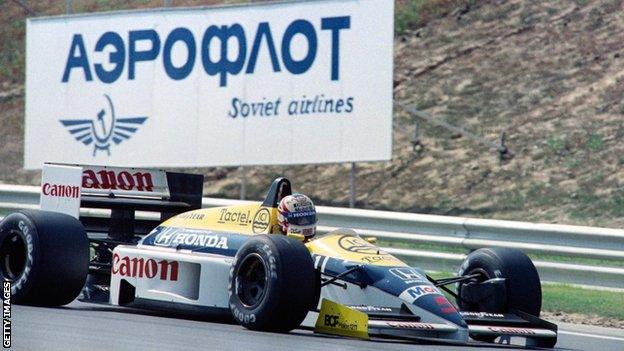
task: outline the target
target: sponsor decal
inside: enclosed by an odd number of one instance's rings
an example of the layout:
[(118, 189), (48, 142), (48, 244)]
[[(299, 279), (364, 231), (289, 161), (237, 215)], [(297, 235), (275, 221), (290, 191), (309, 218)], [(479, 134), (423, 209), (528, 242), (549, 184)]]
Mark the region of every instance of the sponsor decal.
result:
[(52, 184), (45, 182), (47, 183), (42, 184), (42, 194), (48, 196), (60, 197), (75, 198), (79, 198), (80, 194), (80, 187), (76, 186), (68, 185), (56, 184)]
[(111, 153), (110, 148), (113, 144), (117, 145), (124, 141), (129, 139), (147, 119), (147, 117), (116, 117), (113, 103), (110, 97), (104, 94), (107, 104), (98, 112), (96, 117), (92, 119), (61, 119), (60, 122), (68, 131), (71, 136), (78, 142), (88, 146), (93, 145), (93, 152), (92, 157), (96, 156), (97, 151), (105, 151), (109, 157)]
[(425, 282), (428, 280), (424, 276), (415, 269), (410, 267), (401, 267), (397, 268), (393, 268), (389, 269), (389, 272), (403, 281), (407, 284), (421, 282)]
[(270, 222), (270, 211), (266, 208), (262, 208), (258, 210), (254, 216), (252, 226), (253, 233), (264, 233), (269, 226)]
[(228, 223), (237, 223), (242, 226), (247, 226), (251, 221), (250, 210), (245, 211), (241, 210), (237, 211), (233, 211), (227, 208), (225, 208), (220, 210), (220, 216), (217, 222), (223, 224)]
[(331, 315), (327, 314), (324, 318), (324, 325), (327, 326), (334, 328), (338, 327), (339, 328), (343, 330), (350, 331), (356, 331), (357, 329), (357, 323), (346, 323), (340, 320), (340, 316), (338, 315)]
[(83, 171), (82, 184), (83, 188), (88, 189), (121, 190), (131, 191), (132, 190), (139, 191), (152, 192), (154, 188), (153, 176), (150, 172), (142, 171), (137, 171), (133, 172), (132, 170), (108, 169), (104, 169), (97, 171), (97, 172), (91, 169), (86, 169)]
[(303, 234), (303, 231), (300, 229), (293, 226), (290, 226), (288, 232), (292, 234)]
[(488, 331), (489, 330), (496, 333), (505, 334), (527, 335), (534, 335), (536, 334), (534, 330), (521, 328), (503, 327), (488, 327)]
[(230, 303), (230, 307), (234, 316), (234, 318), (240, 321), (240, 322), (249, 323), (255, 323), (256, 321), (256, 317), (254, 313), (248, 314), (250, 313), (241, 312), (234, 304)]
[(315, 326), (315, 332), (368, 339), (368, 316), (367, 314), (324, 298), (321, 303), (321, 308)]
[(433, 294), (440, 294), (439, 290), (433, 286), (429, 285), (419, 285), (417, 286), (413, 286), (407, 289), (400, 294), (399, 298), (409, 303), (412, 303), (423, 296)]
[(346, 235), (339, 238), (338, 245), (343, 249), (347, 251), (352, 252), (363, 254), (374, 255), (386, 255), (387, 253), (379, 249), (373, 245), (359, 237), (350, 235)]
[(370, 312), (375, 313), (373, 312), (384, 313), (391, 313), (394, 311), (393, 308), (389, 307), (376, 306), (366, 305), (347, 305), (347, 307), (360, 311), (365, 312)]
[(190, 213), (184, 213), (177, 216), (178, 218), (196, 220), (203, 220), (205, 217), (205, 215), (206, 214), (189, 212)]
[(179, 245), (184, 245), (198, 247), (228, 249), (228, 238), (225, 236), (206, 231), (175, 228), (168, 227), (170, 228), (165, 228), (155, 237), (154, 244), (158, 246), (175, 247)]
[(151, 258), (142, 258), (125, 256), (121, 257), (116, 253), (114, 253), (112, 261), (112, 274), (121, 276), (154, 279), (177, 281), (178, 279), (179, 267), (179, 262), (164, 260), (157, 261)]
[(485, 318), (506, 318), (503, 314), (484, 312), (460, 311), (462, 312), (458, 312), (464, 317), (468, 317)]
[(456, 308), (450, 303), (446, 297), (442, 296), (438, 296), (433, 299), (440, 308), (442, 313), (444, 314), (448, 314), (457, 312)]
[[(336, 16), (334, 17), (322, 17), (320, 21), (311, 22), (304, 19), (293, 20), (285, 29), (277, 29), (268, 22), (262, 22), (255, 26), (246, 23), (214, 24), (202, 29), (198, 34), (180, 26), (169, 32), (159, 32), (151, 28), (136, 28), (127, 34), (110, 31), (101, 34), (95, 43), (85, 40), (82, 33), (75, 33), (72, 38), (63, 72), (62, 82), (67, 83), (70, 79), (84, 81), (98, 81), (108, 84), (114, 83), (119, 79), (126, 82), (141, 78), (141, 72), (136, 66), (142, 62), (161, 61), (167, 76), (174, 81), (182, 80), (188, 77), (192, 71), (200, 71), (207, 76), (216, 76), (220, 87), (227, 87), (228, 77), (243, 74), (253, 74), (258, 60), (270, 60), (274, 75), (286, 74), (299, 75), (313, 68), (325, 70), (324, 75), (332, 81), (338, 81), (340, 76), (340, 46), (342, 34), (349, 31), (351, 27), (351, 16)], [(301, 52), (291, 51), (291, 43), (299, 37), (305, 38), (308, 46), (307, 52), (303, 58), (298, 57)], [(189, 54), (182, 65), (174, 64), (174, 43), (185, 47)], [(103, 69), (101, 64), (96, 61), (96, 53), (109, 45), (112, 51), (105, 62), (109, 69)], [(314, 65), (319, 47), (328, 49), (321, 61), (329, 60), (330, 64)], [(219, 53), (215, 56), (210, 48), (216, 48)], [(86, 49), (96, 48), (93, 53)], [(136, 42), (145, 42), (137, 46)]]
[(13, 295), (14, 294), (23, 287), (22, 286), (26, 281), (32, 268), (33, 256), (33, 240), (32, 235), (29, 227), (22, 221), (18, 221), (18, 227), (22, 232), (25, 237), (27, 248), (27, 257), (25, 265), (23, 272), (19, 278), (13, 282), (11, 289)]
[(394, 328), (410, 329), (427, 330), (434, 330), (435, 328), (433, 325), (425, 323), (413, 322), (400, 322), (388, 321), (387, 325)]
[(293, 200), (288, 204), (294, 206), (293, 214), (298, 212), (300, 216), (305, 216), (310, 214), (315, 215), (316, 213), (315, 208), (312, 202), (306, 196), (302, 194), (297, 193), (291, 195)]
[(390, 255), (386, 254), (387, 255), (375, 255), (362, 257), (362, 260), (367, 262), (370, 263), (375, 263), (383, 261), (396, 261), (398, 260), (394, 257)]

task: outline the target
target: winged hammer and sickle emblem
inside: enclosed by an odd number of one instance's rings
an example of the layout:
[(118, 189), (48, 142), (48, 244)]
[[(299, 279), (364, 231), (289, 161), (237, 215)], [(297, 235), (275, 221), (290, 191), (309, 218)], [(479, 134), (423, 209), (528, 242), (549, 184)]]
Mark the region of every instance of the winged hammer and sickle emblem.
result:
[(65, 119), (59, 120), (62, 124), (76, 140), (87, 146), (94, 144), (93, 155), (94, 157), (98, 150), (105, 151), (110, 157), (110, 150), (111, 142), (116, 145), (130, 138), (147, 119), (147, 117), (116, 117), (114, 107), (111, 98), (105, 94), (104, 96), (108, 104), (98, 112), (95, 119)]

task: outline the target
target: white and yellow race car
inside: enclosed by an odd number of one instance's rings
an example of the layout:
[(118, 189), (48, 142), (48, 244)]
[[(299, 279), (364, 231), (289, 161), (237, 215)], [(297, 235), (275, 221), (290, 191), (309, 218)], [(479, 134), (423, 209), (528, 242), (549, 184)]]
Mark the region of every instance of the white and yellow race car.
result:
[[(0, 277), (12, 282), (13, 301), (17, 303), (53, 306), (65, 305), (77, 298), (87, 301), (229, 318), (249, 329), (279, 332), (287, 332), (296, 328), (313, 328), (315, 332), (361, 338), (376, 337), (465, 344), (476, 341), (507, 343), (519, 337), (526, 346), (553, 347), (557, 339), (557, 326), (540, 319), (541, 291), (539, 276), (530, 259), (520, 251), (498, 248), (477, 250), (468, 255), (457, 277), (435, 279), (376, 247), (371, 239), (359, 237), (353, 230), (342, 229), (319, 235), (304, 243), (302, 237), (281, 235), (277, 221), (277, 207), (281, 198), (292, 193), (290, 182), (284, 178), (275, 178), (263, 202), (216, 208), (201, 209), (203, 176), (152, 170), (86, 166), (47, 165), (42, 183), (42, 210), (24, 210), (8, 214), (0, 224)], [(83, 174), (78, 184), (69, 180), (80, 178), (62, 175), (66, 168)], [(158, 213), (159, 219), (142, 218), (145, 211)]]

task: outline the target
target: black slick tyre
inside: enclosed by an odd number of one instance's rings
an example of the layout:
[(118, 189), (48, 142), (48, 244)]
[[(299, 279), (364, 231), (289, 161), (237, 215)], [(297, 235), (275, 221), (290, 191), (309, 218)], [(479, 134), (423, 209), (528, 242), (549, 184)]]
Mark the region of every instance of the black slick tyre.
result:
[(315, 308), (318, 302), (317, 283), (318, 276), (315, 271), (311, 255), (303, 243), (295, 239), (280, 235), (258, 235), (249, 239), (238, 251), (230, 270), (230, 280), (228, 289), (230, 310), (235, 320), (247, 329), (280, 332), (286, 332), (299, 327), (309, 310)]
[[(515, 309), (536, 316), (540, 316), (542, 298), (540, 278), (536, 269), (530, 258), (520, 250), (507, 248), (483, 248), (474, 251), (467, 256), (459, 271), (458, 276), (481, 273), (481, 278), (464, 282), (458, 284), (458, 294), (462, 297), (462, 288), (469, 284), (473, 284), (496, 278), (505, 278), (505, 293), (492, 298), (498, 298), (502, 301), (489, 301), (485, 304), (471, 304), (458, 299), (457, 303), (461, 311), (470, 311), (500, 313), (505, 313)], [(492, 342), (496, 336), (471, 336), (478, 341)], [(494, 308), (489, 306), (499, 306)]]
[(84, 286), (89, 267), (89, 242), (83, 226), (77, 219), (64, 214), (35, 210), (23, 210), (8, 215), (0, 223), (0, 279), (11, 281), (12, 299), (13, 303), (47, 306), (58, 306), (67, 304), (77, 297)]
[[(506, 292), (504, 302), (500, 304), (504, 308), (497, 310), (489, 310), (481, 312), (504, 313), (512, 309), (517, 309), (535, 316), (540, 316), (542, 297), (540, 279), (537, 271), (530, 258), (520, 250), (507, 248), (482, 248), (469, 254), (460, 269), (459, 275), (469, 275), (479, 272), (483, 275), (480, 281), (495, 278), (505, 278)], [(459, 300), (458, 304), (461, 310), (473, 311), (480, 306), (469, 305)], [(461, 294), (462, 285), (471, 282), (460, 283), (458, 289)]]

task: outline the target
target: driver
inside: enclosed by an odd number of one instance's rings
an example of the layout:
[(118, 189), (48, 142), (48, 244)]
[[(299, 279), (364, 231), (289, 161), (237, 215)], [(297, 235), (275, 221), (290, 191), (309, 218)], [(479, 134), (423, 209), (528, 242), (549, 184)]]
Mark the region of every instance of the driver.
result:
[(304, 235), (304, 242), (309, 240), (316, 234), (316, 226), (317, 220), (315, 207), (311, 199), (307, 196), (302, 194), (297, 193), (291, 195), (285, 196), (280, 202), (278, 206), (278, 220), (282, 234), (286, 235), (291, 234)]

